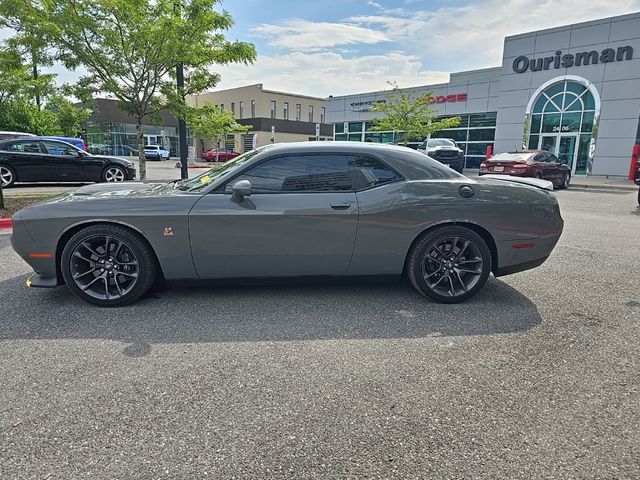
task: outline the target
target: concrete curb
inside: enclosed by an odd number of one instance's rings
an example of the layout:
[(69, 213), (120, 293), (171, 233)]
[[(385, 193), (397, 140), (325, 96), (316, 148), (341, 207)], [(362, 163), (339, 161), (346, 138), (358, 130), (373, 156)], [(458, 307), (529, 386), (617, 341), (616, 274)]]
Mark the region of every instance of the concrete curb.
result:
[(603, 190), (611, 190), (622, 191), (633, 192), (637, 191), (638, 187), (632, 184), (630, 185), (620, 185), (598, 184), (590, 184), (570, 183), (569, 189), (575, 188), (580, 189)]

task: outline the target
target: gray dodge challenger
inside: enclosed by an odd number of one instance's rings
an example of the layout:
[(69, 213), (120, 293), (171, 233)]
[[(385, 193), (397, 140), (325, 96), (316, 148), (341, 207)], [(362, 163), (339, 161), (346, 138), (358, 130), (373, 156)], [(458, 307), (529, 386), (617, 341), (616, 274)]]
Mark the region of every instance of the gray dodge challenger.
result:
[(423, 154), (404, 147), (350, 142), (308, 142), (268, 145), (242, 155), (218, 169), (209, 170), (192, 179), (159, 184), (131, 183), (87, 185), (21, 210), (13, 216), (12, 248), (37, 272), (26, 282), (31, 287), (55, 287), (64, 283), (79, 298), (101, 306), (122, 306), (138, 299), (158, 281), (246, 279), (288, 277), (406, 276), (420, 293), (440, 302), (460, 302), (473, 296), (482, 288), (490, 274), (501, 276), (542, 265), (558, 241), (564, 226), (556, 199), (544, 181), (509, 177), (469, 179)]

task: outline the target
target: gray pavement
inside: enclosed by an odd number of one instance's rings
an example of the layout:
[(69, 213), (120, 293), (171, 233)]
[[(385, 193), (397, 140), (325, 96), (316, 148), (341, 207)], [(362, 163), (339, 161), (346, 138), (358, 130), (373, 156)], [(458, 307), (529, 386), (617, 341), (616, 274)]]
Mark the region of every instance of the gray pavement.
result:
[(572, 190), (557, 192), (567, 228), (551, 258), (538, 269), (491, 281), (473, 301), (459, 305), (438, 305), (421, 298), (405, 283), (174, 289), (152, 295), (129, 308), (100, 310), (80, 302), (65, 289), (40, 290), (23, 287), (29, 269), (11, 250), (6, 236), (0, 242), (0, 479), (229, 479), (233, 478), (506, 479), (640, 479), (640, 343), (640, 257), (636, 243), (640, 237), (640, 213), (633, 193)]

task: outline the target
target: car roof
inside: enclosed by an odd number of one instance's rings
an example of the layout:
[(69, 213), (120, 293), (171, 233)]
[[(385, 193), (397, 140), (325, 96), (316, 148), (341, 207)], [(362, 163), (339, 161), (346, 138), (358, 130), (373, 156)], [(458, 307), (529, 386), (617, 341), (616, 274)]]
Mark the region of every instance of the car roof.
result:
[(73, 147), (77, 149), (78, 147), (69, 142), (65, 141), (60, 138), (55, 138), (51, 137), (30, 135), (31, 136), (25, 136), (8, 138), (0, 140), (0, 143), (4, 144), (5, 143), (12, 143), (18, 141), (43, 141), (45, 140), (59, 142)]
[(36, 136), (33, 134), (25, 132), (7, 131), (0, 131), (0, 134), (3, 135), (10, 135), (23, 136), (27, 136), (31, 137)]
[(371, 155), (381, 159), (408, 179), (418, 178), (425, 178), (422, 173), (426, 169), (430, 170), (433, 178), (458, 178), (459, 174), (450, 168), (411, 148), (395, 145), (366, 142), (332, 141), (310, 141), (306, 142), (297, 142), (270, 144), (260, 147), (261, 152), (248, 162), (246, 166), (276, 154), (318, 154), (327, 153), (365, 155)]

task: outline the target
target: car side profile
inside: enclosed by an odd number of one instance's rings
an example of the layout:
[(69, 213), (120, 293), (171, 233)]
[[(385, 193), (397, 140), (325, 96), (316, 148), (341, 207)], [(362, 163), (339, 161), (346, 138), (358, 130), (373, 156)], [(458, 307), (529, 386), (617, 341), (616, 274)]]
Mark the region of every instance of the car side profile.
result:
[(218, 161), (221, 162), (225, 162), (230, 160), (240, 155), (239, 153), (229, 150), (219, 149), (210, 149), (202, 153), (201, 158), (206, 162), (214, 162)]
[(0, 142), (0, 178), (3, 187), (10, 187), (18, 182), (119, 182), (136, 179), (136, 171), (132, 162), (120, 158), (92, 155), (66, 142), (43, 137), (29, 136), (8, 139)]
[(145, 145), (144, 152), (145, 158), (152, 159), (160, 160), (165, 159), (170, 159), (170, 152), (161, 145)]
[(504, 153), (497, 154), (480, 164), (480, 175), (491, 174), (495, 174), (537, 178), (547, 180), (552, 182), (556, 188), (561, 189), (568, 188), (571, 180), (571, 171), (569, 167), (560, 160), (557, 156), (550, 152), (542, 150), (524, 150), (524, 151)]
[(121, 306), (141, 298), (158, 278), (168, 281), (295, 277), (406, 276), (420, 293), (437, 301), (451, 303), (469, 299), (480, 290), (491, 273), (500, 276), (536, 267), (546, 260), (561, 235), (564, 223), (552, 191), (499, 178), (472, 180), (409, 148), (359, 142), (309, 142), (264, 146), (244, 154), (216, 169), (208, 170), (194, 179), (158, 184), (129, 183), (85, 186), (15, 213), (13, 220), (12, 248), (36, 271), (27, 284), (47, 288), (65, 284), (77, 297), (100, 306)]

